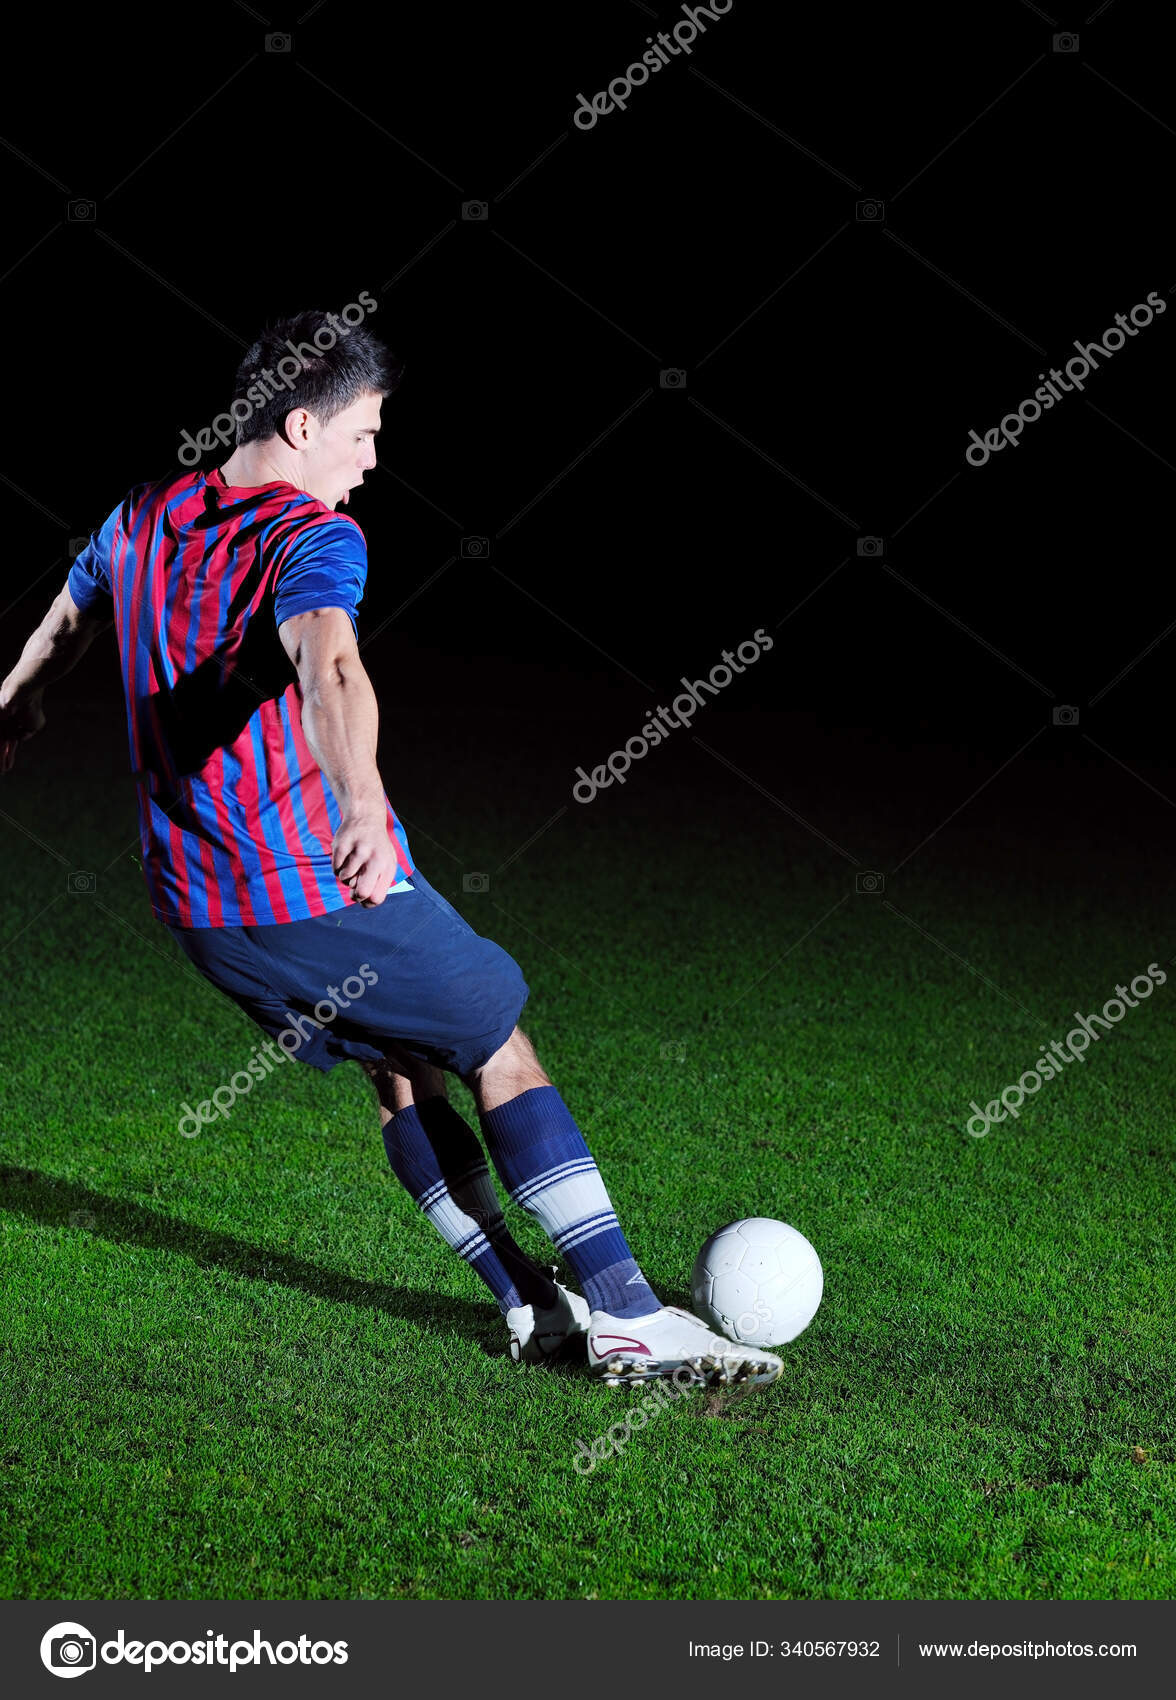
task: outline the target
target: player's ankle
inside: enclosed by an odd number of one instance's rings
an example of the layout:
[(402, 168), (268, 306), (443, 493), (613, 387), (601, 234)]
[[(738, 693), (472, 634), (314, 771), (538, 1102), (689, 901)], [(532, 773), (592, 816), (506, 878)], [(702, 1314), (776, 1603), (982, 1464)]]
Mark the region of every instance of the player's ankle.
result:
[(613, 1320), (617, 1321), (634, 1322), (648, 1319), (661, 1313), (664, 1308), (660, 1302), (655, 1300), (652, 1307), (647, 1303), (642, 1303), (635, 1301), (632, 1305), (619, 1309), (609, 1310), (603, 1313)]

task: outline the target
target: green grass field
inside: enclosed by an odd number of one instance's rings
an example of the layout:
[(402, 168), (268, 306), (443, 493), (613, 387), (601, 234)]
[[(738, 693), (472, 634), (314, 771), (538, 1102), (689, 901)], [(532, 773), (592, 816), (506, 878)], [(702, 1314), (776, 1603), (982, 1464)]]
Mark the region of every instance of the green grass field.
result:
[[(635, 1253), (665, 1301), (688, 1304), (690, 1263), (707, 1232), (745, 1213), (785, 1218), (815, 1242), (826, 1270), (825, 1302), (770, 1390), (694, 1392), (586, 1477), (573, 1469), (575, 1439), (592, 1443), (639, 1395), (593, 1384), (582, 1367), (515, 1368), (490, 1296), (430, 1229), (386, 1165), (371, 1091), (357, 1067), (282, 1070), (194, 1140), (177, 1136), (178, 1111), (239, 1069), (262, 1036), (184, 963), (146, 905), (118, 711), (50, 692), (51, 727), (2, 783), (0, 934), (8, 998), (3, 1045), (0, 1240), (5, 1298), (0, 1386), (0, 1595), (45, 1598), (1159, 1598), (1173, 1595), (1172, 1087), (1176, 1074), (1175, 978), (985, 1140), (964, 1134), (970, 1099), (990, 1100), (1121, 981), (1172, 955), (1170, 878), (1158, 845), (1140, 877), (1125, 874), (1110, 813), (1123, 776), (1094, 770), (1065, 793), (1085, 851), (1023, 828), (1003, 779), (921, 850), (879, 898), (853, 893), (854, 865), (684, 736), (584, 810), (576, 806), (503, 867), (568, 797), (575, 764), (611, 733), (579, 731), (489, 770), (459, 716), (411, 733), (387, 784), (424, 873), (522, 964), (533, 992), (523, 1023), (594, 1150)], [(796, 776), (784, 747), (734, 714), (709, 720), (707, 741), (867, 867), (890, 869), (988, 775), (962, 762), (915, 804), (887, 812), (863, 797), (884, 794), (883, 753), (849, 741)], [(536, 1224), (510, 1207), (508, 1218), (530, 1252), (547, 1246)], [(489, 893), (462, 895), (462, 870), (490, 870)], [(71, 867), (97, 873), (93, 893), (65, 894)]]

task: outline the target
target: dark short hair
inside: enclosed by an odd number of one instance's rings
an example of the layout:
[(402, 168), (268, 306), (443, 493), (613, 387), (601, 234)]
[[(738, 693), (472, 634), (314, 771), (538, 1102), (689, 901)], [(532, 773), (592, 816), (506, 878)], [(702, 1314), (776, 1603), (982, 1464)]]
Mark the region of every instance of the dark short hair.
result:
[[(362, 321), (349, 326), (345, 318), (318, 310), (310, 310), (271, 323), (249, 348), (237, 370), (234, 396), (255, 402), (248, 416), (237, 421), (236, 446), (282, 434), (287, 413), (303, 407), (325, 423), (365, 394), (389, 395), (399, 386), (404, 364)], [(296, 374), (289, 369), (296, 359), (301, 368)], [(342, 331), (336, 331), (328, 321), (331, 316)], [(334, 337), (334, 343), (321, 348), (329, 336)], [(358, 305), (349, 303), (343, 315)], [(280, 362), (288, 363), (279, 373)]]

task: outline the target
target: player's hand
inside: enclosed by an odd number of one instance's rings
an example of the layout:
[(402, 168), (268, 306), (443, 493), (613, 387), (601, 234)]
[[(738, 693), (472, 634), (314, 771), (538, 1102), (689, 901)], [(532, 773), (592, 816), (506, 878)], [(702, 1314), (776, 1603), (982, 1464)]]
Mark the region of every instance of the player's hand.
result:
[(350, 888), (355, 901), (365, 907), (374, 907), (382, 903), (390, 886), (400, 880), (401, 874), (389, 836), (386, 806), (382, 802), (378, 805), (344, 814), (332, 843), (332, 864), (337, 879)]
[(13, 767), (18, 743), (34, 736), (43, 729), (45, 723), (40, 690), (26, 697), (23, 701), (6, 703), (0, 696), (0, 774), (9, 773)]

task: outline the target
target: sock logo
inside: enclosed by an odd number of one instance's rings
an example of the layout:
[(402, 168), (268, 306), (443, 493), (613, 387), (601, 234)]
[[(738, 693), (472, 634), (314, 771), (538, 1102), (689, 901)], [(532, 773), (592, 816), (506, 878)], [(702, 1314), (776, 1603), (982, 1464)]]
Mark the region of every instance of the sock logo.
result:
[(641, 1271), (639, 1270), (623, 1284), (627, 1285), (631, 1285), (640, 1283), (643, 1284), (645, 1279)]

